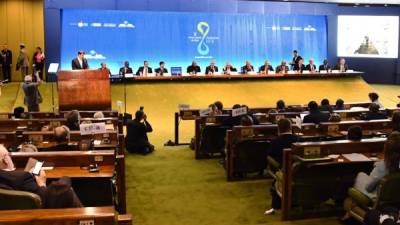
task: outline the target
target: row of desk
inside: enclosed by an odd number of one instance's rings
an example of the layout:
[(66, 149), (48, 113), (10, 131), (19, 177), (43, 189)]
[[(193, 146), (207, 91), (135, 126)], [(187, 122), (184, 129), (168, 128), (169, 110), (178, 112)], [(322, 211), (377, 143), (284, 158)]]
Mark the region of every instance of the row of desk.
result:
[(139, 82), (172, 81), (198, 81), (239, 80), (264, 80), (287, 79), (299, 79), (318, 78), (322, 79), (354, 77), (360, 76), (364, 73), (355, 71), (354, 72), (336, 73), (321, 73), (317, 72), (311, 73), (297, 73), (275, 74), (257, 74), (251, 75), (247, 74), (225, 75), (208, 75), (204, 74), (190, 75), (184, 75), (154, 76), (156, 75), (148, 76), (138, 76), (124, 77), (120, 75), (111, 76), (110, 79), (112, 83), (132, 82), (134, 83)]
[[(94, 147), (84, 151), (65, 151), (39, 152), (12, 152), (11, 156), (18, 171), (23, 170), (29, 158), (34, 158), (45, 162), (44, 167), (49, 182), (67, 176), (71, 178), (73, 188), (83, 204), (85, 208), (56, 210), (50, 209), (42, 209), (6, 211), (0, 211), (0, 224), (82, 224), (82, 222), (93, 222), (88, 224), (121, 224), (128, 225), (132, 223), (131, 215), (126, 214), (125, 162), (125, 158), (123, 149), (124, 145), (122, 130), (122, 122), (118, 114), (111, 112), (103, 112), (111, 118), (97, 119), (90, 118), (81, 119), (87, 123), (104, 122), (109, 125), (109, 129), (103, 134), (95, 134), (82, 136), (79, 131), (71, 131), (71, 143), (78, 143), (84, 139), (94, 140)], [(56, 126), (66, 124), (62, 113), (34, 113), (29, 115), (30, 119), (9, 119), (9, 115), (3, 113), (4, 118), (0, 119), (1, 129), (7, 131), (0, 131), (0, 143), (7, 145), (17, 145), (28, 142), (33, 143), (40, 149), (48, 147), (53, 141), (53, 132), (40, 131), (40, 127), (44, 125), (51, 125)], [(98, 164), (98, 171), (90, 172), (89, 165)], [(16, 211), (23, 215), (5, 216)], [(94, 112), (80, 112), (90, 117)], [(100, 150), (89, 150), (91, 149), (102, 149)]]

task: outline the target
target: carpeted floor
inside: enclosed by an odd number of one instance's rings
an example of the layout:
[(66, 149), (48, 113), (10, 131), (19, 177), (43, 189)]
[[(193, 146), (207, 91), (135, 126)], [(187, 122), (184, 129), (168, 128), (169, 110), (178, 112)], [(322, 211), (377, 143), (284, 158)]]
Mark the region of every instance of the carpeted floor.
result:
[[(339, 224), (336, 218), (328, 218), (312, 220), (304, 220), (288, 222), (281, 222), (279, 213), (267, 217), (262, 214), (269, 205), (270, 198), (268, 191), (271, 181), (267, 180), (247, 181), (230, 183), (226, 182), (224, 171), (217, 160), (207, 160), (195, 161), (193, 152), (186, 146), (172, 147), (164, 147), (163, 144), (169, 139), (173, 139), (173, 114), (177, 109), (178, 103), (185, 103), (190, 104), (192, 108), (203, 108), (216, 100), (220, 100), (229, 107), (236, 103), (246, 104), (251, 107), (260, 106), (273, 106), (278, 99), (283, 99), (289, 104), (299, 104), (306, 103), (311, 99), (319, 101), (326, 96), (333, 103), (339, 96), (346, 101), (368, 101), (367, 93), (375, 89), (380, 93), (383, 104), (388, 107), (393, 107), (397, 101), (397, 97), (400, 93), (400, 86), (376, 85), (369, 86), (361, 79), (354, 78), (339, 81), (335, 80), (305, 80), (218, 82), (156, 83), (131, 84), (127, 86), (127, 111), (133, 114), (142, 104), (155, 131), (150, 136), (151, 141), (156, 145), (157, 150), (154, 154), (147, 156), (129, 155), (126, 160), (127, 170), (127, 193), (128, 211), (134, 215), (134, 224), (143, 225), (173, 225), (177, 224), (204, 225), (214, 224), (223, 225), (272, 224), (323, 224), (327, 225)], [(18, 90), (19, 84), (13, 83), (3, 87), (3, 94), (0, 98), (0, 111), (11, 111), (13, 107), (23, 104), (23, 93)], [(188, 142), (194, 133), (194, 122), (180, 121), (181, 142)], [(41, 106), (42, 111), (51, 111), (51, 84), (41, 85), (41, 92), (44, 97), (44, 102)], [(124, 99), (124, 90), (123, 85), (112, 85), (113, 108), (117, 110), (116, 101)], [(55, 100), (57, 108), (57, 96)]]

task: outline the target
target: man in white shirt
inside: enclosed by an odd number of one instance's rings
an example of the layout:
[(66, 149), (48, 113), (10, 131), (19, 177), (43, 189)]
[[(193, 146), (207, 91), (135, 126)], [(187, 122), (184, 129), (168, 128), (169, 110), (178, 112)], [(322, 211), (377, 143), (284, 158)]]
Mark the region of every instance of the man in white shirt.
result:
[(139, 67), (139, 68), (136, 73), (136, 75), (141, 76), (147, 76), (147, 75), (152, 73), (152, 69), (153, 68), (149, 67), (149, 65), (148, 61), (144, 61), (144, 66)]
[(85, 52), (81, 50), (81, 51), (78, 52), (77, 58), (73, 59), (71, 65), (72, 63), (72, 70), (76, 70), (89, 69), (88, 63), (84, 56), (85, 54)]

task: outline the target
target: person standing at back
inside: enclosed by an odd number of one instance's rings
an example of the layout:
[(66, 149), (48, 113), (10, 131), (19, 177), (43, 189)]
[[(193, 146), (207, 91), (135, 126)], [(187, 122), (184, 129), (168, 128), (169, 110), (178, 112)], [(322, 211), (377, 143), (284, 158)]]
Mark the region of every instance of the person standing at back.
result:
[(17, 59), (16, 68), (17, 72), (19, 69), (21, 72), (21, 77), (23, 81), (25, 77), (27, 74), (28, 76), (29, 64), (29, 59), (26, 52), (25, 46), (24, 44), (20, 44), (20, 51), (19, 55)]
[(1, 62), (0, 62), (2, 66), (3, 78), (4, 80), (8, 80), (8, 82), (11, 82), (11, 75), (12, 57), (12, 51), (8, 49), (7, 45), (5, 44), (4, 43), (3, 48), (1, 51)]
[(33, 73), (34, 75), (37, 71), (39, 74), (39, 76), (41, 80), (43, 80), (43, 76), (44, 64), (45, 56), (40, 47), (37, 47), (35, 52), (33, 56)]
[(42, 98), (38, 88), (41, 83), (42, 82), (37, 74), (36, 75), (36, 82), (33, 81), (32, 75), (26, 75), (24, 79), (24, 83), (22, 84), (22, 88), (24, 92), (25, 96), (24, 99), (24, 103), (28, 108), (28, 112), (39, 112), (39, 104), (42, 103)]
[(154, 146), (149, 142), (147, 134), (148, 132), (152, 132), (153, 130), (150, 124), (147, 120), (147, 116), (142, 109), (135, 113), (135, 120), (128, 120), (127, 125), (127, 134), (125, 139), (127, 151), (131, 153), (138, 153), (144, 155), (148, 154), (154, 151)]
[(290, 63), (292, 71), (293, 70), (297, 70), (294, 67), (299, 64), (299, 61), (303, 59), (300, 55), (299, 56), (297, 50), (294, 50), (293, 53), (293, 57), (291, 63)]

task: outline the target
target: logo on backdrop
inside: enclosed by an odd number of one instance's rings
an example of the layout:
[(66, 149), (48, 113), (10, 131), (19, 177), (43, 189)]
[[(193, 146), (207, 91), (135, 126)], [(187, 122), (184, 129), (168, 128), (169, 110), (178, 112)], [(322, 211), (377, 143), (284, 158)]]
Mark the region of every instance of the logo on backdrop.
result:
[(200, 33), (202, 36), (197, 48), (198, 53), (202, 55), (207, 55), (209, 52), (209, 47), (205, 42), (205, 40), (209, 32), (210, 28), (208, 23), (206, 22), (199, 22), (197, 25), (197, 29)]
[(197, 32), (194, 32), (193, 35), (188, 37), (189, 41), (195, 43), (197, 43), (197, 52), (199, 55), (194, 57), (197, 58), (213, 58), (210, 54), (210, 45), (214, 44), (219, 38), (218, 36), (209, 36), (209, 33), (211, 29), (209, 24), (204, 21), (202, 21), (197, 24), (196, 29), (197, 27)]

